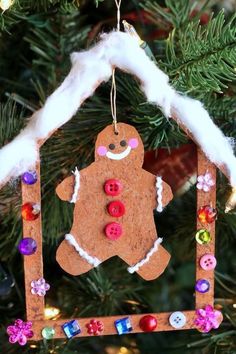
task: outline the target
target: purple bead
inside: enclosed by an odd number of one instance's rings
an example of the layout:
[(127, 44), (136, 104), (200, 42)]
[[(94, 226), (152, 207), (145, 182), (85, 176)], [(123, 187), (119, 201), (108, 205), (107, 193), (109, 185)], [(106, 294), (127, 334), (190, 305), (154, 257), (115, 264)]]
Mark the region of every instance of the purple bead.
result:
[(35, 240), (31, 238), (27, 237), (21, 240), (18, 246), (18, 249), (21, 254), (26, 255), (31, 255), (35, 253), (37, 248), (37, 244)]
[(34, 171), (28, 171), (24, 173), (21, 177), (23, 183), (29, 185), (35, 184), (37, 181), (37, 173)]
[(209, 281), (205, 279), (200, 279), (196, 281), (195, 290), (201, 293), (205, 293), (209, 291), (210, 285)]

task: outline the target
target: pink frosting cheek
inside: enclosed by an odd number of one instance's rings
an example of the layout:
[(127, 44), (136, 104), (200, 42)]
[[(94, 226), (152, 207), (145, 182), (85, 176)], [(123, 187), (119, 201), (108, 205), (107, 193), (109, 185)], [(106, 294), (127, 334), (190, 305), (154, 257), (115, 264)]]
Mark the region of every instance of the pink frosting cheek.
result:
[(129, 145), (132, 149), (137, 148), (138, 144), (138, 139), (134, 138), (132, 138), (131, 140), (130, 138), (128, 145), (129, 143)]
[(97, 152), (99, 156), (105, 156), (107, 152), (107, 148), (104, 146), (100, 146), (97, 148)]

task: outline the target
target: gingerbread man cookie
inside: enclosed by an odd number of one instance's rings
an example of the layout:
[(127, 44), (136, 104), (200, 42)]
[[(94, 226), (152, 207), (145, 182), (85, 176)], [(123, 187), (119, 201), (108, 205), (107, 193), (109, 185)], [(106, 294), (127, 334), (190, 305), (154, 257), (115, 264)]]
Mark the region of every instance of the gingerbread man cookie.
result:
[(73, 275), (79, 275), (88, 271), (113, 256), (118, 256), (129, 265), (128, 270), (131, 273), (137, 272), (141, 277), (147, 280), (152, 280), (158, 277), (165, 269), (171, 256), (160, 244), (162, 239), (157, 237), (153, 214), (155, 207), (159, 212), (172, 198), (171, 188), (161, 179), (142, 169), (144, 154), (144, 149), (142, 141), (138, 133), (134, 127), (123, 123), (118, 123), (118, 133), (115, 134), (113, 125), (108, 126), (98, 135), (95, 148), (95, 162), (79, 172), (77, 168), (73, 175), (64, 179), (56, 188), (56, 192), (62, 200), (75, 203), (73, 223), (70, 233), (65, 236), (57, 251), (56, 258), (61, 267), (67, 272)]

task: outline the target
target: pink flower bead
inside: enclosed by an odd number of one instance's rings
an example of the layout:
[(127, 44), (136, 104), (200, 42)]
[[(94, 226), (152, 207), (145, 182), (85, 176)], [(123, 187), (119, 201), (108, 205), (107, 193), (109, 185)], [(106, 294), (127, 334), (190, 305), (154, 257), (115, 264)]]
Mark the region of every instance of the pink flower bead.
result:
[(206, 305), (204, 309), (197, 309), (196, 312), (197, 317), (196, 318), (194, 322), (198, 329), (202, 332), (206, 333), (210, 331), (212, 329), (216, 329), (218, 328), (220, 324), (221, 312), (217, 310), (216, 310), (210, 305)]
[(31, 284), (31, 292), (33, 295), (44, 296), (45, 296), (46, 292), (50, 289), (50, 285), (47, 283), (46, 282), (44, 278), (40, 278), (39, 280), (32, 281)]
[(22, 320), (18, 319), (14, 322), (14, 325), (11, 325), (7, 327), (7, 332), (9, 336), (9, 342), (13, 344), (18, 342), (21, 346), (24, 346), (27, 342), (28, 339), (32, 338), (34, 334), (32, 330), (32, 322), (23, 322)]
[(215, 183), (213, 179), (212, 180), (212, 175), (210, 173), (206, 172), (205, 175), (201, 175), (197, 177), (197, 189), (202, 190), (205, 192), (208, 192), (211, 188), (211, 187), (215, 185)]

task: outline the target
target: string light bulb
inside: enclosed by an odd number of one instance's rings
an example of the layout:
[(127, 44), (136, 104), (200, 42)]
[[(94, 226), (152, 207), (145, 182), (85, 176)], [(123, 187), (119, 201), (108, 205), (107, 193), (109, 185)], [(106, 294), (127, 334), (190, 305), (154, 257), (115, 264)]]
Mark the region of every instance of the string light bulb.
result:
[(231, 194), (229, 198), (226, 203), (225, 209), (225, 213), (227, 213), (236, 207), (236, 187), (233, 187), (232, 190)]
[(8, 10), (13, 4), (14, 2), (14, 0), (0, 0), (0, 8), (4, 11)]
[(144, 50), (146, 54), (153, 62), (157, 63), (155, 57), (152, 52), (150, 48), (146, 42), (142, 40), (133, 26), (126, 21), (124, 20), (123, 19), (122, 23), (124, 27), (124, 31), (130, 35), (131, 37), (136, 38), (136, 39), (138, 42), (140, 47)]
[(45, 307), (44, 312), (44, 316), (46, 320), (56, 320), (58, 317), (60, 313), (60, 310), (58, 308), (54, 307)]
[(143, 45), (144, 42), (140, 37), (134, 27), (125, 20), (123, 20), (122, 23), (124, 27), (125, 32), (129, 34), (133, 37), (137, 39), (139, 43), (140, 46)]
[(105, 353), (108, 354), (130, 354), (134, 353), (139, 354), (141, 353), (139, 351), (135, 349), (135, 351), (134, 351), (131, 349), (129, 349), (123, 346), (121, 347), (113, 346), (109, 346), (105, 348)]
[(129, 350), (125, 347), (121, 347), (119, 351), (119, 354), (129, 354)]

